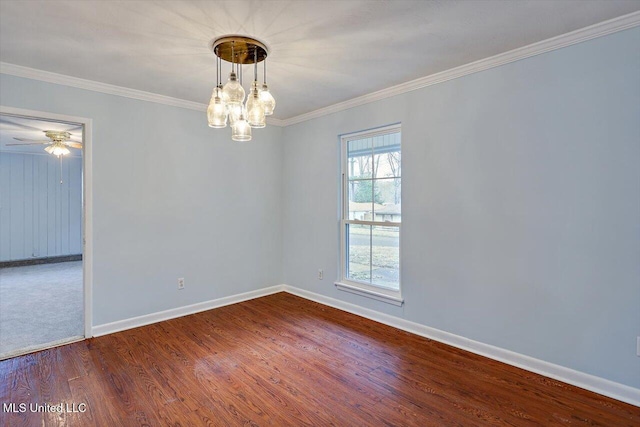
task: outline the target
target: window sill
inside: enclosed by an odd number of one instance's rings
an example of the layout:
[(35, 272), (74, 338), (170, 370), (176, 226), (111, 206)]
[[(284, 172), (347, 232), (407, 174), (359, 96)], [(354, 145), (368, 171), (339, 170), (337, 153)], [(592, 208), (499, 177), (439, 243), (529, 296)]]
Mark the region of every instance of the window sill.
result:
[(397, 306), (402, 306), (404, 300), (400, 296), (398, 292), (398, 296), (390, 295), (383, 292), (374, 291), (363, 287), (342, 282), (334, 282), (337, 289), (373, 299), (387, 303)]

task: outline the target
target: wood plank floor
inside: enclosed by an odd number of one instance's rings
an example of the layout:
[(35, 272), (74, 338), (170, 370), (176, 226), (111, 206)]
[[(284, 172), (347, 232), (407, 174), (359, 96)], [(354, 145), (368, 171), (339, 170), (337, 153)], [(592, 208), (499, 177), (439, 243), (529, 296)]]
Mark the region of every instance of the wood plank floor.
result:
[[(0, 412), (0, 425), (5, 426), (248, 426), (327, 425), (350, 426), (463, 426), (486, 425), (547, 426), (557, 425), (640, 426), (640, 408), (629, 405), (535, 374), (284, 293), (280, 293), (234, 305), (56, 348), (0, 362), (0, 403), (27, 403), (27, 412)], [(66, 404), (86, 412), (30, 412), (30, 403)]]

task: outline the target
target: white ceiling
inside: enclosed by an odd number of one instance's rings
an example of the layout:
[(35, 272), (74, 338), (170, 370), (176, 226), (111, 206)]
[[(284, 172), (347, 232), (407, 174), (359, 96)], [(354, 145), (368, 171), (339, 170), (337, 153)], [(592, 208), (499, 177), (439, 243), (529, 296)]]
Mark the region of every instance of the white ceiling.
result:
[[(264, 41), (270, 49), (267, 71), (269, 85), (277, 100), (274, 118), (287, 119), (398, 84), (459, 66), (639, 10), (639, 0), (547, 0), (387, 1), (360, 0), (220, 1), (116, 1), (0, 0), (0, 61), (81, 78), (150, 92), (207, 104), (215, 81), (215, 61), (208, 45), (212, 39), (225, 34), (246, 34)], [(245, 70), (245, 88), (252, 72), (248, 66)]]

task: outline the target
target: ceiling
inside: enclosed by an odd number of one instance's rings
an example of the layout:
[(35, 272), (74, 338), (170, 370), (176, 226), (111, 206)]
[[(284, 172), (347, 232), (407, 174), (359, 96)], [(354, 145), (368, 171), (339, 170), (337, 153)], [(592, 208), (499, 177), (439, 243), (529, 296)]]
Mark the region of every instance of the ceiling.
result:
[[(284, 120), (379, 90), (485, 58), (639, 10), (639, 0), (606, 0), (434, 1), (312, 0), (266, 1), (133, 1), (0, 0), (0, 61), (206, 104), (215, 83), (215, 60), (208, 46), (212, 39), (225, 34), (241, 34), (253, 36), (265, 42), (270, 50), (267, 69), (269, 86), (277, 101), (274, 118)], [(245, 70), (245, 89), (252, 73), (248, 66)], [(229, 67), (223, 69), (225, 81)]]
[[(82, 125), (49, 121), (38, 119), (12, 116), (0, 114), (0, 152), (6, 152), (30, 154), (40, 154), (50, 156), (44, 149), (51, 140), (45, 136), (44, 131), (49, 130), (70, 132), (72, 140), (79, 141), (83, 141), (82, 130)], [(8, 146), (5, 144), (11, 144), (22, 143), (14, 138), (37, 140), (46, 142), (38, 145), (30, 145)], [(70, 148), (71, 153), (68, 155), (78, 157), (82, 155), (81, 150)]]

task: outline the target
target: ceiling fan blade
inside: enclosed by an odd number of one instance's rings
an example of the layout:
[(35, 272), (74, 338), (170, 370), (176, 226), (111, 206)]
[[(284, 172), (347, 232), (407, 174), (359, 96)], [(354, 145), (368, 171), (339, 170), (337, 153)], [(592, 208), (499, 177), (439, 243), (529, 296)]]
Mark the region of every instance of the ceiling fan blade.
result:
[(30, 143), (26, 142), (28, 143), (13, 143), (5, 144), (5, 146), (18, 146), (35, 145), (41, 145), (50, 144), (48, 143), (38, 142), (34, 143)]
[(70, 147), (78, 149), (82, 149), (82, 145), (81, 143), (77, 143), (69, 141), (65, 141), (64, 144)]
[(27, 142), (40, 143), (45, 144), (49, 144), (53, 141), (49, 140), (38, 140), (32, 139), (18, 138), (14, 137), (13, 139), (20, 141)]

